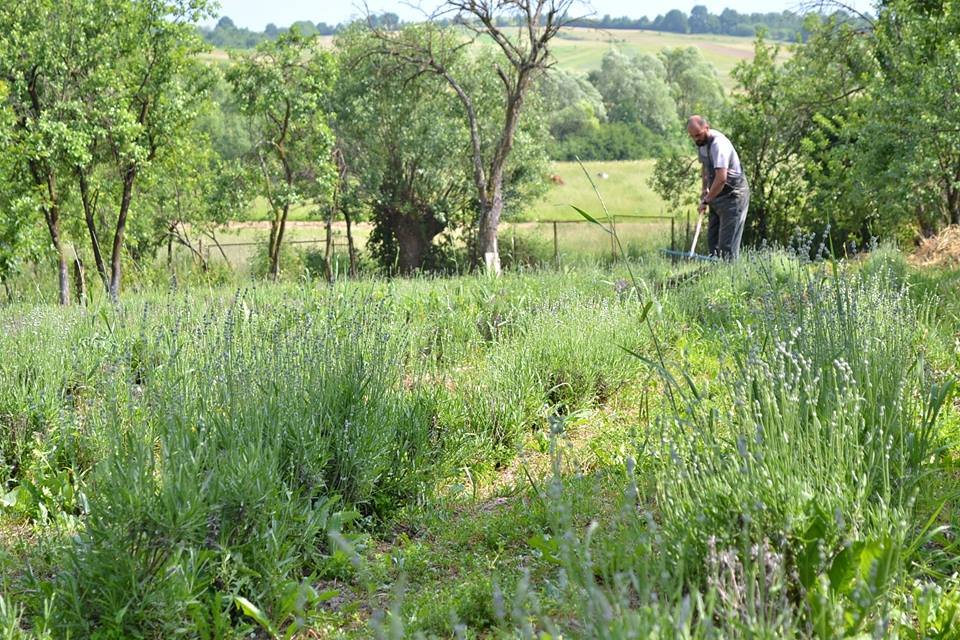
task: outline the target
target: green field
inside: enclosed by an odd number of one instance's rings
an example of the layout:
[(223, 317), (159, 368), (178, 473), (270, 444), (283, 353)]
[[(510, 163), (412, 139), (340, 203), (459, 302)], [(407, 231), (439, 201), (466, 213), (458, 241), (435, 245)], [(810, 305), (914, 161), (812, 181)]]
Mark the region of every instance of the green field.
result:
[[(649, 182), (655, 163), (654, 159), (634, 161), (586, 162), (584, 166), (600, 192), (611, 214), (620, 215), (642, 215), (657, 216), (670, 214), (661, 198), (651, 189)], [(505, 216), (506, 221), (531, 221), (576, 220), (583, 219), (572, 209), (571, 204), (600, 215), (598, 198), (582, 168), (575, 162), (553, 162), (550, 168), (553, 175), (559, 176), (563, 185), (551, 181), (547, 194), (520, 211), (508, 211)], [(265, 200), (258, 198), (240, 218), (250, 220), (269, 220), (269, 211)], [(289, 219), (295, 221), (318, 220), (314, 207), (300, 206), (292, 208)]]
[(783, 253), (753, 253), (736, 264), (674, 265), (648, 253), (614, 267), (582, 266), (485, 276), (272, 284), (237, 281), (218, 287), (172, 290), (166, 286), (88, 308), (17, 305), (0, 308), (0, 631), (5, 638), (548, 638), (779, 638), (954, 637), (960, 609), (956, 536), (960, 519), (960, 407), (955, 393), (958, 271), (912, 270), (897, 251), (882, 250), (855, 262), (826, 265)]
[(556, 162), (551, 164), (551, 171), (562, 180), (562, 184), (551, 182), (549, 190), (542, 198), (514, 216), (508, 215), (509, 219), (532, 221), (561, 220), (579, 220), (583, 218), (571, 207), (572, 204), (598, 216), (602, 215), (597, 194), (590, 182), (592, 178), (611, 215), (636, 215), (655, 216), (670, 215), (663, 201), (650, 187), (649, 182), (655, 164), (654, 160), (616, 162), (587, 162), (583, 164), (589, 178), (577, 162)]
[(626, 53), (644, 53), (655, 54), (665, 48), (697, 47), (709, 62), (715, 66), (725, 88), (729, 90), (734, 85), (730, 75), (736, 63), (753, 58), (753, 38), (701, 34), (689, 35), (640, 30), (604, 30), (571, 28), (563, 30), (553, 44), (553, 52), (561, 68), (585, 72), (599, 68), (604, 54), (613, 48)]

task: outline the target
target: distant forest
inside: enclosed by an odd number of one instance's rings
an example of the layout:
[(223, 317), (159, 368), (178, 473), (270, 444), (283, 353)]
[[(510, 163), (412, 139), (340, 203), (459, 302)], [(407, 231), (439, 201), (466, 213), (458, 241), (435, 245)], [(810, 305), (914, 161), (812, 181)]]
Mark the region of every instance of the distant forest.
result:
[[(676, 9), (650, 19), (645, 16), (638, 19), (605, 15), (599, 19), (584, 19), (571, 22), (571, 26), (607, 29), (635, 29), (676, 33), (705, 34), (717, 34), (752, 37), (761, 28), (765, 29), (768, 38), (787, 41), (806, 38), (804, 24), (807, 16), (790, 11), (763, 13), (740, 13), (732, 9), (725, 9), (719, 14), (712, 14), (704, 5), (696, 5), (689, 13)], [(261, 41), (275, 38), (292, 27), (304, 35), (334, 35), (344, 28), (346, 24), (331, 25), (324, 22), (299, 21), (288, 27), (281, 28), (271, 23), (261, 32), (238, 27), (229, 17), (223, 16), (214, 28), (202, 28), (203, 38), (214, 47), (229, 49), (246, 49), (255, 47)], [(378, 26), (392, 28), (404, 24), (395, 13), (382, 13), (371, 18)], [(510, 23), (506, 20), (502, 20), (503, 25)]]

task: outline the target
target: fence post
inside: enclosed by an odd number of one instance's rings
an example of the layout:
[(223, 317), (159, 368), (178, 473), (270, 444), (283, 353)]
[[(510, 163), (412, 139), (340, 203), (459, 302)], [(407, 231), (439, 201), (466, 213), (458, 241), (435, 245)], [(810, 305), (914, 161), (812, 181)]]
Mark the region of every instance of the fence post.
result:
[(684, 247), (685, 248), (689, 246), (690, 240), (690, 210), (688, 209), (686, 213), (686, 229)]
[(558, 236), (557, 221), (552, 222), (553, 227), (554, 249), (554, 259), (557, 266), (559, 267), (560, 262), (559, 261)]
[(671, 251), (676, 251), (675, 242), (675, 218), (671, 218), (671, 246), (670, 244)]

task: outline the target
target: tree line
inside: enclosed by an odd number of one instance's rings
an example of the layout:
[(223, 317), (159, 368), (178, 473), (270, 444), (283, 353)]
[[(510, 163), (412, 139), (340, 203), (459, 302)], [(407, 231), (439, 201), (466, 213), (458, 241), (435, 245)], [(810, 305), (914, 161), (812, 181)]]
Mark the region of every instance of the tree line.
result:
[[(403, 273), (441, 266), (456, 233), (467, 240), (467, 262), (500, 272), (497, 232), (503, 213), (544, 189), (546, 129), (534, 88), (550, 62), (548, 45), (563, 25), (570, 0), (524, 1), (530, 25), (526, 41), (508, 37), (495, 24), (499, 3), (450, 0), (451, 8), (464, 14), (457, 30), (430, 23), (395, 28), (367, 21), (340, 32), (334, 51), (320, 46), (316, 36), (292, 30), (260, 43), (253, 51), (235, 53), (227, 65), (208, 64), (197, 55), (206, 49), (195, 25), (212, 13), (213, 3), (202, 0), (43, 0), (0, 7), (0, 133), (6, 152), (0, 161), (0, 281), (6, 282), (27, 264), (54, 259), (61, 305), (86, 289), (83, 266), (91, 264), (109, 297), (119, 299), (123, 274), (155, 258), (165, 246), (169, 263), (174, 244), (184, 245), (206, 266), (196, 238), (202, 235), (218, 246), (216, 231), (255, 201), (266, 204), (270, 225), (266, 273), (278, 277), (290, 211), (299, 207), (327, 223), (326, 271), (329, 275), (330, 230), (335, 218), (350, 224), (361, 215), (375, 224), (369, 245), (385, 270)], [(493, 39), (493, 46), (473, 44), (480, 37)], [(434, 242), (443, 233), (449, 242)]]
[(636, 19), (625, 16), (615, 17), (608, 14), (599, 19), (586, 19), (574, 21), (573, 26), (614, 30), (621, 29), (633, 29), (685, 34), (716, 34), (747, 37), (752, 37), (762, 28), (772, 39), (791, 41), (803, 38), (807, 32), (805, 23), (809, 14), (790, 11), (759, 13), (741, 13), (728, 7), (718, 14), (713, 14), (703, 5), (695, 5), (689, 14), (679, 9), (674, 9), (651, 19), (645, 16)]
[[(632, 29), (685, 34), (711, 34), (752, 37), (762, 28), (768, 38), (786, 41), (804, 39), (809, 32), (805, 23), (812, 13), (797, 13), (792, 11), (741, 13), (728, 7), (718, 14), (713, 14), (703, 5), (695, 5), (689, 14), (676, 8), (651, 19), (647, 17), (633, 18), (625, 16), (615, 17), (608, 14), (600, 18), (583, 18), (570, 20), (568, 26), (612, 30)], [(349, 28), (350, 22), (332, 25), (322, 21), (314, 23), (306, 20), (297, 21), (288, 27), (279, 27), (272, 22), (261, 32), (238, 26), (227, 16), (222, 16), (213, 28), (200, 28), (206, 42), (215, 47), (226, 49), (251, 49), (264, 40), (275, 39), (284, 32), (294, 29), (305, 35), (333, 36)], [(405, 24), (396, 13), (385, 12), (368, 17), (374, 26), (389, 29), (395, 29)], [(498, 27), (517, 26), (519, 18), (508, 15), (497, 15), (494, 22)], [(458, 22), (454, 17), (437, 21), (442, 26), (449, 26)]]

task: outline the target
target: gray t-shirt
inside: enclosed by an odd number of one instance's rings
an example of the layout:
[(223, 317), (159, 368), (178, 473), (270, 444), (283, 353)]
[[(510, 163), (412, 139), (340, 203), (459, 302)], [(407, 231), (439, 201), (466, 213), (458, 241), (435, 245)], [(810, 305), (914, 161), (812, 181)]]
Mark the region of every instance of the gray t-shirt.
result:
[(729, 177), (737, 177), (742, 175), (742, 170), (739, 157), (735, 149), (729, 139), (723, 134), (716, 130), (710, 130), (711, 142), (702, 147), (698, 147), (698, 156), (701, 164), (707, 165), (707, 154), (709, 149), (713, 163), (714, 169), (726, 168)]

